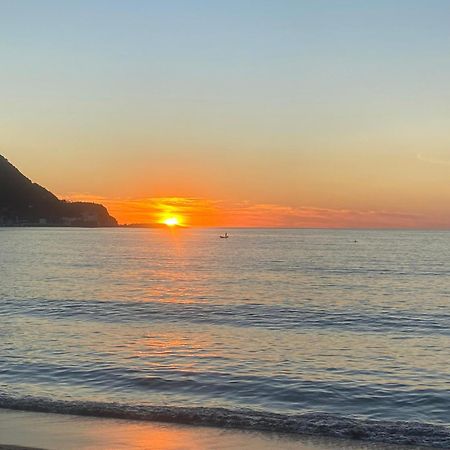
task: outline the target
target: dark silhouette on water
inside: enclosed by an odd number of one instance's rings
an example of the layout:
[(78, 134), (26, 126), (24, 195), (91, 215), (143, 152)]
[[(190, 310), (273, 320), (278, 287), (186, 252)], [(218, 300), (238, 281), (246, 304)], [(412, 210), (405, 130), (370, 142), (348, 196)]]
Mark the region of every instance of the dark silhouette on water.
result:
[(220, 238), (223, 238), (227, 239), (229, 237), (228, 233), (223, 234), (225, 235), (220, 235)]
[(43, 187), (33, 182), (25, 176), (5, 158), (0, 155), (0, 226), (67, 226), (90, 227), (112, 227), (118, 225), (116, 219), (110, 215), (105, 207), (101, 204), (80, 202), (68, 202), (60, 199)]

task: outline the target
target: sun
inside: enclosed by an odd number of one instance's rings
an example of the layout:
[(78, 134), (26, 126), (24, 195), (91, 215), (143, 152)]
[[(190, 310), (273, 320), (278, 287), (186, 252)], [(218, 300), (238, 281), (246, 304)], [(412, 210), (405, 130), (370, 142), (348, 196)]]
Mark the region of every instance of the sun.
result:
[(170, 227), (179, 226), (180, 224), (180, 222), (178, 218), (176, 217), (169, 217), (163, 221), (164, 224)]

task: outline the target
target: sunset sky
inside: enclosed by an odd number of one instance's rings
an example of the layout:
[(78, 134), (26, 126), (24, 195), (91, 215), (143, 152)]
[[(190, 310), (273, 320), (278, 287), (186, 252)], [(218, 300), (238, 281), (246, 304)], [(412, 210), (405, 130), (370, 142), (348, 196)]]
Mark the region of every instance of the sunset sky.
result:
[(102, 201), (121, 223), (158, 222), (170, 214), (181, 217), (184, 225), (310, 227), (383, 227), (450, 228), (450, 2), (446, 0), (227, 0), (173, 0), (169, 1), (133, 0), (0, 0), (0, 152), (28, 176), (64, 198)]

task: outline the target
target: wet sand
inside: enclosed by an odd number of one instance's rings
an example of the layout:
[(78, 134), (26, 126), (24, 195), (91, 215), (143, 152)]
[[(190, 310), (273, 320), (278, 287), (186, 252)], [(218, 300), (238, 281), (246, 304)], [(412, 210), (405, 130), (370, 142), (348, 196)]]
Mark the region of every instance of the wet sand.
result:
[(382, 444), (304, 436), (242, 431), (209, 427), (197, 427), (160, 423), (94, 418), (66, 415), (0, 410), (0, 446), (0, 450), (21, 450), (25, 448), (57, 450), (168, 450), (233, 449), (268, 450), (278, 449), (299, 450), (412, 450), (420, 447), (391, 446)]

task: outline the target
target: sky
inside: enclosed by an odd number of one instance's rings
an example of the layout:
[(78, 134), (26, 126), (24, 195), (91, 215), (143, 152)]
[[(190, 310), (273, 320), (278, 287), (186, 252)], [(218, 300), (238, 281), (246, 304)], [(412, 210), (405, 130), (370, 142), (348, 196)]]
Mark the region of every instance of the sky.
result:
[(231, 0), (225, 1), (207, 0), (76, 0), (68, 1), (0, 0), (0, 151), (26, 175), (65, 199), (102, 201), (121, 223), (153, 223), (175, 214), (184, 225), (231, 226), (407, 228), (450, 228), (450, 2), (446, 0)]

